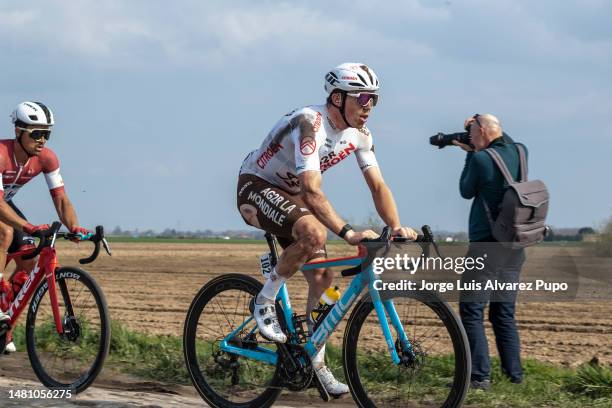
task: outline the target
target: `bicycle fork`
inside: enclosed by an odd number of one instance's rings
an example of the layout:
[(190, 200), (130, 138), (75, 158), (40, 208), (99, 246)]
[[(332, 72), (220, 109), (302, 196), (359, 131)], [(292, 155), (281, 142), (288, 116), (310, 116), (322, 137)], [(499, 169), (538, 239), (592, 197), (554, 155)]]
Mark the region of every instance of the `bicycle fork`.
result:
[(399, 340), (399, 344), (403, 352), (408, 352), (411, 359), (415, 357), (413, 348), (406, 334), (394, 304), (392, 300), (382, 300), (378, 291), (373, 287), (373, 281), (370, 282), (369, 287), (370, 296), (374, 306), (387, 346), (392, 360), (394, 364), (398, 365), (404, 361), (398, 354), (398, 350), (392, 336), (389, 321), (390, 320)]
[[(48, 291), (50, 298), (51, 306), (57, 332), (59, 335), (63, 335), (63, 326), (60, 315), (56, 281), (55, 276), (55, 271), (58, 265), (55, 250), (50, 247), (49, 254), (50, 259), (46, 265), (45, 276), (48, 283)], [(67, 291), (65, 284), (60, 286), (67, 307), (70, 306), (70, 302), (64, 295)]]

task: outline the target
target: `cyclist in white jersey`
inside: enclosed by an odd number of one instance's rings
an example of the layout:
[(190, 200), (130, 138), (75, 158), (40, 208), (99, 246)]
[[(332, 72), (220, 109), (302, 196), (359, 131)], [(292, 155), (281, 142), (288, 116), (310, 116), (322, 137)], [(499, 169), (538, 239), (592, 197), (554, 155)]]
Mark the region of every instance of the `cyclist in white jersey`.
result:
[[(321, 190), (322, 173), (354, 154), (370, 190), (377, 211), (385, 223), (392, 228), (393, 234), (414, 239), (418, 236), (412, 228), (402, 227), (393, 195), (383, 179), (375, 156), (371, 133), (365, 125), (378, 99), (379, 81), (373, 70), (362, 63), (343, 63), (332, 70), (325, 76), (325, 86), (328, 96), (326, 104), (306, 107), (292, 111), (279, 120), (258, 149), (250, 152), (242, 164), (238, 181), (237, 204), (242, 217), (248, 224), (275, 234), (284, 250), (275, 269), (271, 272), (255, 302), (255, 318), (262, 336), (275, 342), (284, 342), (288, 339), (280, 327), (273, 302), (281, 286), (307, 261), (326, 257), (325, 247), (328, 228), (353, 246), (365, 238), (374, 238), (378, 236), (373, 230), (356, 231), (339, 216)], [(319, 269), (303, 273), (309, 285), (306, 316), (308, 316), (325, 289), (332, 285), (333, 275), (330, 269)], [(324, 348), (312, 359), (316, 373), (330, 395), (338, 396), (349, 392), (348, 387), (336, 380), (324, 364)]]

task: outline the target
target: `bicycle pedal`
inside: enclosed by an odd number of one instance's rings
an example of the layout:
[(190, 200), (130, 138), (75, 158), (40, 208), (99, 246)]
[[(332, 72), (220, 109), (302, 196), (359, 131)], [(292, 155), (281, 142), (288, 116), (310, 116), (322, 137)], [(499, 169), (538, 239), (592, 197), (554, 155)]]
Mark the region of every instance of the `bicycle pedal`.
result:
[(315, 386), (319, 392), (321, 399), (325, 402), (326, 402), (330, 401), (332, 397), (330, 395), (327, 391), (324, 386), (319, 379), (319, 378), (315, 369), (314, 374), (312, 381), (315, 383)]

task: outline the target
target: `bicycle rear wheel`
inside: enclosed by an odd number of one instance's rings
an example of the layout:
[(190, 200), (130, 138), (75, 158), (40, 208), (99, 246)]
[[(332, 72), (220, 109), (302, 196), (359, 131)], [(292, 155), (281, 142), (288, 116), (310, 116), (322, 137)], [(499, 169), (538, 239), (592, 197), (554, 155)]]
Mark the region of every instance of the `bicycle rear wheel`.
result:
[(44, 296), (48, 289), (48, 283), (46, 279), (39, 285), (31, 300), (26, 323), (26, 345), (32, 367), (39, 380), (46, 386), (52, 388), (70, 389), (77, 393), (86, 389), (95, 379), (101, 370), (110, 347), (110, 318), (105, 298), (100, 288), (87, 272), (77, 268), (63, 267), (55, 270), (60, 317), (63, 328), (63, 334), (59, 336), (53, 317), (50, 296)]
[(440, 301), (432, 301), (432, 295), (422, 299), (415, 297), (403, 297), (399, 294), (392, 300), (405, 332), (413, 348), (412, 353), (402, 347), (393, 326), (389, 325), (395, 341), (395, 347), (403, 361), (398, 365), (392, 363), (385, 339), (373, 304), (368, 296), (361, 300), (350, 317), (345, 333), (343, 351), (345, 374), (354, 399), (360, 407), (443, 407), (448, 408), (461, 406), (467, 392), (470, 373), (470, 354), (466, 335), (458, 316), (447, 303)]
[(276, 353), (276, 347), (273, 343), (265, 342), (260, 336), (249, 308), (251, 299), (261, 291), (262, 284), (252, 277), (238, 274), (227, 274), (211, 280), (197, 294), (190, 307), (186, 318), (183, 337), (185, 361), (194, 386), (205, 401), (215, 408), (270, 407), (281, 392), (275, 365), (251, 359), (221, 350), (220, 342), (234, 331), (241, 328), (228, 343), (238, 347), (252, 349), (263, 347)]

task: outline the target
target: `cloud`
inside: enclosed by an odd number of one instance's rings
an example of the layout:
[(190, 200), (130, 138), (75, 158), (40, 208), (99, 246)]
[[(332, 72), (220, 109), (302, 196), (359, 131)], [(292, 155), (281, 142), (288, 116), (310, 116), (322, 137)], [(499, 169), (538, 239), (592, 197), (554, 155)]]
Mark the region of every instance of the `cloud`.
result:
[[(118, 67), (147, 65), (154, 61), (158, 64), (180, 65), (195, 64), (219, 67), (226, 64), (267, 62), (271, 58), (278, 58), (280, 64), (289, 59), (309, 60), (313, 58), (332, 57), (340, 49), (364, 50), (376, 55), (399, 50), (406, 56), (423, 56), (432, 54), (429, 47), (407, 38), (386, 34), (372, 24), (359, 20), (346, 19), (346, 13), (327, 12), (326, 7), (269, 2), (255, 4), (247, 2), (238, 7), (234, 4), (216, 3), (184, 2), (169, 8), (166, 2), (123, 2), (117, 1), (97, 2), (88, 0), (76, 2), (34, 2), (5, 5), (0, 11), (0, 21), (7, 22), (1, 30), (3, 37), (16, 49), (45, 55), (46, 59), (52, 61), (68, 56), (79, 59), (86, 64)], [(427, 9), (420, 7), (417, 2), (413, 2), (412, 12), (425, 18), (429, 15)], [(41, 38), (46, 39), (42, 47)], [(363, 3), (357, 9), (365, 8)]]

